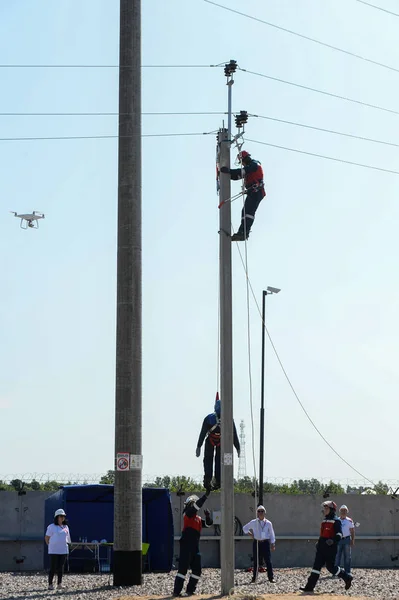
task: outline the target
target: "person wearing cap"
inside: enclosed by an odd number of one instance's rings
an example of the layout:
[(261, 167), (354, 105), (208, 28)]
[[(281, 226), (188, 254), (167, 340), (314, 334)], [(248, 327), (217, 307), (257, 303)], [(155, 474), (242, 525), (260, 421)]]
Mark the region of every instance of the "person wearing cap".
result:
[(252, 583), (256, 581), (258, 573), (259, 563), (263, 558), (266, 564), (268, 578), (270, 583), (275, 583), (271, 558), (271, 550), (275, 551), (275, 542), (276, 540), (273, 526), (270, 520), (266, 519), (266, 508), (261, 504), (257, 509), (257, 518), (252, 520), (243, 527), (243, 532), (251, 536), (253, 540), (253, 559), (254, 565)]
[(68, 544), (71, 544), (71, 539), (68, 525), (66, 519), (66, 514), (62, 508), (55, 511), (54, 518), (54, 522), (47, 527), (45, 537), (45, 541), (48, 547), (48, 551), (50, 559), (50, 569), (48, 579), (48, 589), (54, 589), (53, 582), (55, 573), (57, 573), (57, 588), (62, 589), (62, 580), (65, 561), (69, 551)]
[[(202, 519), (197, 513), (206, 501), (210, 492), (208, 491), (200, 499), (195, 495), (190, 496), (185, 500), (183, 513), (184, 517), (182, 534), (180, 540), (179, 568), (175, 578), (173, 596), (192, 595), (195, 593), (196, 587), (201, 576), (201, 555), (199, 549), (199, 545), (200, 535), (203, 527), (209, 527), (214, 523), (210, 516), (210, 510), (204, 509), (205, 519)], [(191, 574), (187, 586), (185, 595), (182, 592), (186, 575), (189, 568), (191, 569)]]
[(325, 565), (329, 572), (333, 575), (344, 580), (345, 584), (345, 589), (348, 590), (351, 586), (353, 577), (339, 566), (335, 566), (335, 561), (337, 550), (337, 546), (342, 538), (342, 525), (340, 520), (336, 515), (337, 506), (335, 502), (331, 501), (327, 501), (322, 504), (322, 510), (324, 514), (324, 518), (321, 524), (320, 532), (320, 536), (316, 545), (316, 554), (314, 564), (306, 585), (300, 588), (301, 591), (308, 592), (312, 592), (318, 581), (323, 566)]
[(335, 566), (340, 566), (342, 555), (344, 560), (344, 568), (347, 573), (351, 573), (351, 549), (354, 545), (355, 533), (355, 529), (353, 521), (348, 515), (348, 508), (346, 505), (342, 505), (339, 512), (339, 516), (342, 526), (342, 532), (343, 536), (341, 540), (338, 544)]
[(235, 169), (230, 169), (224, 166), (220, 169), (221, 173), (229, 174), (232, 180), (238, 180), (244, 178), (244, 182), (247, 195), (241, 215), (241, 223), (237, 233), (232, 236), (232, 241), (245, 241), (248, 237), (255, 218), (255, 214), (261, 201), (266, 195), (264, 187), (263, 170), (260, 162), (254, 160), (247, 151), (242, 151), (236, 156), (243, 167)]

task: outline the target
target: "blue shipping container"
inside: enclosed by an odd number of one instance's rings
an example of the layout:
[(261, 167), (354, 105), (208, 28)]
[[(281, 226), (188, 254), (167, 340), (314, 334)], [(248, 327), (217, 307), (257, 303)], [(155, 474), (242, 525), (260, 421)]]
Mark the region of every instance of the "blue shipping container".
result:
[[(54, 512), (59, 508), (63, 508), (66, 512), (71, 534), (72, 542), (77, 542), (86, 537), (88, 542), (105, 539), (109, 542), (113, 542), (114, 508), (114, 485), (98, 485), (75, 485), (65, 486), (45, 500), (45, 525), (52, 523), (54, 518)], [(150, 544), (148, 555), (148, 562), (149, 570), (155, 572), (168, 572), (172, 569), (174, 536), (172, 509), (169, 489), (161, 488), (142, 488), (142, 542)], [(47, 547), (44, 556), (44, 567), (48, 568), (49, 564)]]

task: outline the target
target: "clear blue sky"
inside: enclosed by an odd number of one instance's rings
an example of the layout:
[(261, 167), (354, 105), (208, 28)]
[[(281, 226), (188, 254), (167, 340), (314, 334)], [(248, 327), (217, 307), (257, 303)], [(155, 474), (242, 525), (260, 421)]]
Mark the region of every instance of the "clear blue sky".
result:
[[(73, 140), (69, 141), (0, 141), (1, 342), (0, 415), (0, 473), (47, 472), (99, 473), (113, 467), (117, 169), (117, 140)], [(366, 477), (397, 478), (398, 369), (399, 291), (397, 224), (399, 216), (399, 177), (250, 143), (245, 146), (264, 165), (268, 196), (259, 209), (248, 246), (251, 281), (258, 298), (268, 284), (283, 290), (267, 302), (267, 323), (283, 362), (307, 410), (331, 443)], [(215, 192), (215, 136), (143, 139), (144, 409), (144, 474), (202, 474), (202, 460), (194, 456), (201, 420), (213, 408), (216, 386), (218, 239), (218, 199)], [(399, 74), (361, 61), (222, 10), (198, 0), (148, 0), (143, 3), (143, 64), (214, 64), (234, 58), (245, 68), (398, 110)], [(99, 0), (17, 1), (0, 6), (0, 62), (4, 64), (118, 64), (118, 2)], [(399, 68), (398, 19), (351, 0), (247, 0), (230, 0), (228, 6)], [(238, 72), (234, 89), (234, 109), (396, 142), (399, 117)], [(323, 477), (359, 479), (321, 440), (302, 413), (268, 345), (267, 354), (266, 476), (273, 477)], [(57, 69), (1, 68), (0, 112), (117, 112), (118, 101), (118, 69)], [(221, 69), (143, 69), (143, 111), (225, 111), (227, 86)], [(248, 138), (397, 170), (398, 149), (252, 118), (247, 127)], [(247, 435), (247, 471), (252, 474), (251, 430), (246, 335), (246, 288), (241, 262), (234, 247), (234, 411), (237, 427), (244, 418)], [(1, 137), (117, 134), (117, 117), (0, 117)], [(212, 131), (222, 124), (219, 116), (143, 117), (143, 133)], [(251, 303), (253, 391), (255, 426), (258, 431), (261, 323)], [(45, 212), (39, 231), (22, 231), (9, 210)], [(234, 224), (239, 224), (240, 201), (232, 204)], [(395, 10), (395, 0), (380, 0), (385, 8)]]

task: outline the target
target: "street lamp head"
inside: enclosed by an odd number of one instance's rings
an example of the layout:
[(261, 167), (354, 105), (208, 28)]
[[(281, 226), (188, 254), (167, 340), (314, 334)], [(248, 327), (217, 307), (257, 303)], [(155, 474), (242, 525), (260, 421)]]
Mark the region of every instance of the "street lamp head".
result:
[(281, 290), (281, 289), (269, 286), (267, 288), (267, 292), (271, 293), (272, 294), (274, 293), (275, 294), (279, 293)]

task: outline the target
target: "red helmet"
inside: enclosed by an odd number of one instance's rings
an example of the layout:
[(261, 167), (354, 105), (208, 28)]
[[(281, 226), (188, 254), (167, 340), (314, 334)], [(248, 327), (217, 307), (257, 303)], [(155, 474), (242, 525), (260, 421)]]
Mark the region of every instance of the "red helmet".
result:
[(237, 158), (240, 162), (241, 161), (247, 157), (251, 156), (250, 155), (246, 150), (239, 152), (238, 156), (237, 154)]
[(323, 507), (327, 507), (335, 511), (337, 510), (337, 506), (335, 502), (331, 501), (324, 501), (322, 505)]

